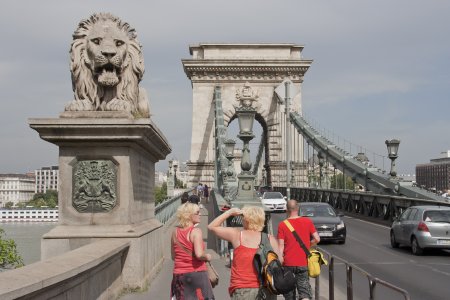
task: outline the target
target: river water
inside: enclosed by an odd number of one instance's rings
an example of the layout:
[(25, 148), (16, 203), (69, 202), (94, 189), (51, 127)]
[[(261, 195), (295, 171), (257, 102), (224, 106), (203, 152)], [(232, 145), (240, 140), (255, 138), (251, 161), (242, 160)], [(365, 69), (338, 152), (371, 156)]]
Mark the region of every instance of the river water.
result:
[(9, 223), (0, 223), (0, 228), (4, 229), (6, 234), (6, 238), (13, 239), (17, 245), (17, 249), (19, 253), (22, 257), (25, 265), (31, 264), (40, 260), (41, 250), (41, 239), (42, 235), (46, 233), (56, 226), (57, 222), (18, 222), (16, 223), (13, 222)]

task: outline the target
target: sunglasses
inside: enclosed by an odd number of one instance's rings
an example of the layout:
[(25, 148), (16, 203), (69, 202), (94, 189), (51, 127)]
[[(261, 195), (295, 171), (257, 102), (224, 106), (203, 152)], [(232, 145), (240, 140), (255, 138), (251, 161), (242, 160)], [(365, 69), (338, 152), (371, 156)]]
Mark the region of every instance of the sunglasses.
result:
[(200, 211), (195, 211), (197, 212), (193, 213), (195, 215), (200, 215)]

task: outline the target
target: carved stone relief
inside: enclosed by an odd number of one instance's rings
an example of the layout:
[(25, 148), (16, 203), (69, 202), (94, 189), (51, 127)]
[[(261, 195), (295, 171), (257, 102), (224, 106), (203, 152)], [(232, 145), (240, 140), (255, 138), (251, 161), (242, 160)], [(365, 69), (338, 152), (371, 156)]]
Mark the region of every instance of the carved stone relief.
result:
[(116, 206), (117, 200), (117, 166), (110, 160), (83, 160), (76, 163), (73, 168), (73, 196), (72, 205), (79, 213), (90, 213), (109, 212)]

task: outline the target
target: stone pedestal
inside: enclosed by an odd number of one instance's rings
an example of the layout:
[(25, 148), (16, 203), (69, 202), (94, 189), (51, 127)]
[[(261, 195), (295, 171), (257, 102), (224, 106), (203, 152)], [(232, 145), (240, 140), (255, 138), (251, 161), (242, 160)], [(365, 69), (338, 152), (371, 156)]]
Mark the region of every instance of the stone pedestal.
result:
[(261, 206), (261, 203), (256, 196), (254, 188), (254, 181), (255, 175), (251, 174), (241, 173), (243, 174), (238, 175), (238, 190), (236, 198), (233, 202), (234, 205), (241, 208), (245, 205)]
[(130, 114), (122, 112), (64, 112), (60, 118), (48, 119), (29, 119), (30, 127), (36, 130), (42, 139), (59, 146), (59, 221), (57, 226), (43, 237), (41, 247), (41, 258), (45, 259), (77, 248), (100, 239), (110, 238), (131, 240), (131, 244), (123, 273), (124, 283), (133, 286), (142, 286), (152, 273), (162, 258), (162, 224), (154, 218), (154, 191), (155, 162), (164, 159), (170, 153), (171, 149), (166, 139), (150, 119), (134, 119)]

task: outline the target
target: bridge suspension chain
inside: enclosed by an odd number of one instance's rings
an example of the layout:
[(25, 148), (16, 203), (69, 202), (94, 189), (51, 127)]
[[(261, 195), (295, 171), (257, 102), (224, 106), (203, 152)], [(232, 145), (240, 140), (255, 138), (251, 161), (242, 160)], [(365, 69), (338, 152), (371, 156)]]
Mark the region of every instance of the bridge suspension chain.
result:
[(433, 193), (415, 186), (409, 181), (405, 181), (401, 178), (396, 177), (392, 177), (381, 170), (363, 161), (359, 160), (357, 156), (353, 156), (348, 152), (340, 148), (322, 135), (304, 119), (301, 115), (296, 112), (290, 112), (290, 120), (299, 133), (303, 136), (307, 143), (326, 157), (326, 161), (336, 168), (341, 169), (344, 173), (348, 175), (356, 182), (364, 186), (367, 191), (371, 191), (382, 194), (406, 196), (411, 198), (426, 199), (441, 201), (442, 198)]

